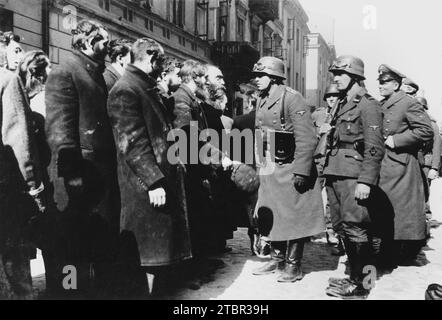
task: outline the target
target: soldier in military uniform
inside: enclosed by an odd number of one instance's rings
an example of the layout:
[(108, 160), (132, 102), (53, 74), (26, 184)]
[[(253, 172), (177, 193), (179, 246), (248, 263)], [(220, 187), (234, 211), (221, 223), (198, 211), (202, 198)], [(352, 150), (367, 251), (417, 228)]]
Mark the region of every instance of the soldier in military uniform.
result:
[(400, 89), (402, 80), (406, 76), (386, 65), (381, 65), (379, 69), (379, 85), (380, 93), (384, 98), (381, 102), (384, 117), (383, 124), (383, 136), (386, 147), (386, 153), (382, 163), (380, 179), (380, 186), (385, 191), (394, 210), (394, 248), (392, 252), (396, 254), (396, 263), (408, 263), (414, 261), (424, 243), (426, 226), (424, 211), (425, 197), (424, 182), (418, 158), (418, 153), (424, 143), (429, 142), (433, 139), (434, 134), (430, 119), (422, 105), (415, 99)]
[(382, 113), (378, 102), (367, 93), (366, 89), (361, 86), (364, 79), (364, 64), (361, 59), (351, 56), (340, 56), (330, 69), (334, 76), (335, 81), (342, 96), (339, 102), (339, 108), (333, 121), (334, 127), (333, 139), (324, 171), (328, 197), (330, 204), (332, 218), (335, 230), (339, 230), (343, 235), (350, 268), (350, 279), (330, 279), (326, 294), (344, 299), (365, 298), (369, 293), (369, 288), (363, 287), (364, 267), (372, 264), (373, 258), (369, 242), (372, 229), (372, 221), (375, 217), (375, 205), (380, 193), (378, 186), (379, 174), (382, 160), (385, 150), (382, 135)]
[[(294, 282), (303, 278), (301, 263), (306, 238), (319, 234), (325, 229), (321, 190), (313, 160), (313, 156), (317, 143), (317, 137), (310, 110), (300, 93), (284, 85), (285, 73), (284, 63), (279, 59), (272, 57), (262, 57), (253, 69), (260, 94), (257, 104), (256, 121), (256, 127), (257, 133), (262, 133), (264, 148), (265, 152), (259, 148), (260, 139), (256, 139), (258, 173), (260, 178), (260, 185), (255, 213), (261, 219), (269, 218), (270, 223), (271, 255), (271, 261), (255, 271), (254, 275), (263, 275), (273, 273), (280, 269), (285, 269), (278, 279), (279, 282)], [(287, 143), (278, 143), (275, 130), (287, 137)], [(272, 139), (266, 138), (274, 132), (276, 144), (272, 146)], [(279, 154), (279, 150), (286, 150), (283, 154)], [(271, 149), (277, 150), (272, 154)]]
[[(432, 181), (438, 178), (439, 174), (439, 170), (441, 162), (441, 137), (439, 134), (439, 127), (436, 120), (429, 114), (429, 115), (434, 132), (434, 136), (433, 140), (429, 143), (424, 144), (424, 148), (422, 149), (423, 163), (423, 169), (424, 175), (427, 179), (428, 183), (428, 197), (429, 197), (430, 186)], [(429, 229), (430, 221), (432, 218), (432, 214), (429, 203), (428, 198), (425, 206), (425, 211), (427, 222), (427, 236), (429, 236)], [(423, 106), (428, 114), (428, 105), (427, 100), (423, 97), (417, 97), (416, 100)]]

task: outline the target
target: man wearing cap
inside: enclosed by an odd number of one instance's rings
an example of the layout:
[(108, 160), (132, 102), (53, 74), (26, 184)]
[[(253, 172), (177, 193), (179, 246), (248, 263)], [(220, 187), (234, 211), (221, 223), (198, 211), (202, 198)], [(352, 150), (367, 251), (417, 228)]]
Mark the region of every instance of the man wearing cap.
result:
[(257, 152), (256, 158), (260, 180), (260, 185), (255, 213), (260, 219), (270, 222), (271, 256), (271, 261), (254, 271), (254, 275), (264, 275), (269, 274), (284, 269), (277, 282), (294, 282), (303, 278), (301, 263), (306, 238), (319, 234), (325, 229), (321, 190), (313, 160), (313, 156), (317, 143), (317, 137), (310, 110), (301, 94), (283, 84), (285, 77), (285, 67), (282, 61), (274, 57), (263, 57), (255, 65), (253, 71), (260, 95), (257, 102), (256, 125), (257, 138), (255, 144)]
[(402, 78), (401, 90), (405, 92), (407, 94), (413, 97), (416, 97), (417, 93), (419, 90), (419, 86), (412, 80), (411, 79), (404, 76), (403, 80)]
[(393, 251), (396, 255), (394, 262), (409, 262), (414, 260), (422, 247), (426, 227), (424, 211), (425, 202), (424, 183), (418, 158), (418, 153), (424, 143), (432, 141), (434, 134), (430, 119), (420, 103), (400, 89), (402, 80), (406, 76), (388, 66), (382, 64), (379, 69), (379, 85), (380, 93), (384, 98), (381, 102), (384, 117), (383, 124), (383, 136), (386, 148), (386, 153), (382, 163), (380, 179), (380, 185), (387, 195), (394, 212), (394, 242)]
[(427, 236), (431, 235), (430, 234), (430, 221), (432, 218), (432, 214), (428, 200), (431, 183), (433, 180), (437, 179), (439, 175), (439, 171), (441, 160), (441, 137), (439, 134), (439, 127), (436, 120), (428, 113), (428, 105), (427, 100), (423, 97), (417, 97), (416, 100), (423, 106), (430, 118), (431, 122), (434, 132), (434, 136), (432, 141), (428, 143), (425, 143), (422, 149), (423, 163), (422, 167), (423, 167), (424, 176), (427, 178), (428, 183), (427, 187), (428, 191), (425, 208), (425, 212), (427, 221)]
[(368, 296), (370, 287), (363, 285), (367, 266), (372, 265), (373, 259), (369, 242), (372, 230), (372, 222), (377, 211), (375, 207), (381, 193), (378, 184), (381, 162), (385, 151), (382, 135), (382, 112), (378, 102), (367, 93), (366, 89), (362, 87), (364, 78), (364, 64), (362, 60), (353, 56), (341, 56), (335, 61), (330, 70), (341, 94), (338, 111), (332, 122), (334, 129), (333, 140), (329, 149), (329, 156), (326, 162), (324, 172), (333, 225), (344, 237), (344, 242), (350, 268), (350, 279), (329, 278), (329, 286), (326, 291), (328, 295), (346, 299), (362, 299)]

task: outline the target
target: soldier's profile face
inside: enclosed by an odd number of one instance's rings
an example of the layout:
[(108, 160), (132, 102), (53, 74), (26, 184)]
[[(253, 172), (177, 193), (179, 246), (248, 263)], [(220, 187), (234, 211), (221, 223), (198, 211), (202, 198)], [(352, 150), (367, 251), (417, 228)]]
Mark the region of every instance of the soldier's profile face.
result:
[(396, 81), (392, 80), (388, 81), (379, 81), (379, 87), (380, 95), (384, 97), (388, 97), (390, 96), (398, 89), (399, 85)]
[(336, 84), (338, 88), (338, 90), (343, 91), (347, 89), (351, 82), (352, 78), (347, 73), (341, 72), (338, 72), (334, 73), (334, 81)]
[(260, 91), (265, 90), (269, 87), (271, 83), (271, 79), (268, 75), (264, 74), (258, 74), (255, 79), (256, 83), (257, 86)]
[(338, 100), (338, 96), (330, 96), (326, 98), (326, 101), (329, 107), (331, 107), (335, 106), (335, 105)]

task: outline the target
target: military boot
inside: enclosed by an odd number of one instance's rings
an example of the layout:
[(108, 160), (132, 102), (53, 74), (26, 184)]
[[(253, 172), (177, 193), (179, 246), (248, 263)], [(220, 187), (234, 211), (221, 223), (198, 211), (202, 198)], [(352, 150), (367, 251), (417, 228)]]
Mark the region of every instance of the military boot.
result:
[(347, 300), (356, 299), (366, 299), (370, 292), (369, 288), (365, 288), (363, 284), (364, 279), (363, 268), (371, 262), (370, 246), (368, 242), (362, 242), (358, 243), (354, 242), (347, 242), (346, 247), (350, 263), (351, 271), (350, 279), (344, 279), (340, 281), (335, 281), (326, 289), (326, 293), (330, 296), (336, 297)]
[(290, 241), (288, 246), (288, 250), (285, 269), (282, 274), (278, 277), (277, 281), (286, 283), (289, 282), (293, 282), (303, 279), (303, 274), (301, 264), (304, 249), (305, 241), (304, 239), (294, 241)]
[(287, 248), (287, 242), (271, 242), (270, 246), (271, 252), (270, 251), (271, 256), (271, 260), (263, 266), (257, 269), (253, 273), (253, 275), (265, 275), (274, 273), (278, 270), (282, 270), (284, 267)]
[(337, 236), (338, 242), (337, 246), (332, 249), (332, 253), (330, 253), (334, 256), (344, 256), (346, 254), (343, 241), (341, 237), (339, 235)]

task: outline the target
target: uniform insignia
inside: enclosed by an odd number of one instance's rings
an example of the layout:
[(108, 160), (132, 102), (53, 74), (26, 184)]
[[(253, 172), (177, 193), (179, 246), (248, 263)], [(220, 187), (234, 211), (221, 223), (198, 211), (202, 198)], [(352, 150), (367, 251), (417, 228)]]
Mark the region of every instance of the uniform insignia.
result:
[(371, 157), (372, 155), (374, 157), (377, 153), (377, 151), (375, 147), (372, 147), (370, 150)]
[(380, 128), (380, 126), (372, 125), (374, 126), (370, 126), (368, 127), (374, 130), (372, 131), (375, 131)]
[(304, 110), (296, 112), (297, 115), (302, 116), (307, 112)]

